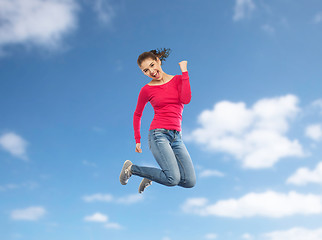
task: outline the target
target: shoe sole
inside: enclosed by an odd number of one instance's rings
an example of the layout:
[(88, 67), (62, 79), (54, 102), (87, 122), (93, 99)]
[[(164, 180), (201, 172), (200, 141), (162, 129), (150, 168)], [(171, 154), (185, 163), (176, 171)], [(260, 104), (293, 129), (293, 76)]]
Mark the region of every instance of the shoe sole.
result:
[(124, 176), (125, 172), (124, 174), (125, 169), (126, 169), (133, 164), (132, 163), (130, 160), (126, 160), (123, 165), (120, 175), (119, 180), (120, 178), (120, 182), (122, 185), (126, 185), (127, 183), (126, 179), (125, 181), (124, 178), (121, 176)]
[[(139, 186), (139, 191), (138, 191), (140, 194), (143, 193), (145, 189), (151, 185), (152, 185), (152, 181), (144, 178), (141, 182)], [(146, 183), (144, 185), (148, 183), (149, 185), (145, 187), (143, 185), (144, 181)]]

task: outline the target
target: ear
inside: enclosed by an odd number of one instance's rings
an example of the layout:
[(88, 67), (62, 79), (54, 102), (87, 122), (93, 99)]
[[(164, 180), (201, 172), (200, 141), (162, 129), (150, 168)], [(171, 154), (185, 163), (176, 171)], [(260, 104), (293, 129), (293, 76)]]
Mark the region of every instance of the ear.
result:
[(157, 57), (157, 61), (159, 65), (162, 65), (162, 63), (160, 59), (158, 58), (160, 57)]

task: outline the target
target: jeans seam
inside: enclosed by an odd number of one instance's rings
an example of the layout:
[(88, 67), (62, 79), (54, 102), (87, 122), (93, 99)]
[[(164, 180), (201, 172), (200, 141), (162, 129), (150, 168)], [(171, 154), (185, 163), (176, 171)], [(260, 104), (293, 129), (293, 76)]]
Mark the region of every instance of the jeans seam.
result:
[[(183, 185), (186, 181), (186, 178), (185, 169), (180, 159), (176, 153), (175, 155), (178, 162), (179, 165), (180, 163), (180, 165), (183, 170)], [(180, 177), (181, 177), (181, 173), (180, 172)], [(180, 167), (179, 170), (180, 171)]]
[[(158, 152), (159, 152), (162, 157), (163, 158), (161, 159), (166, 161), (162, 161), (166, 163), (166, 166), (168, 170), (169, 168), (168, 161), (164, 160), (166, 159), (164, 155), (163, 151), (160, 150), (159, 144), (156, 140), (156, 138), (153, 140), (155, 140), (157, 147)], [(167, 180), (168, 176), (166, 175), (164, 170), (162, 169), (161, 170), (162, 172), (166, 177)]]

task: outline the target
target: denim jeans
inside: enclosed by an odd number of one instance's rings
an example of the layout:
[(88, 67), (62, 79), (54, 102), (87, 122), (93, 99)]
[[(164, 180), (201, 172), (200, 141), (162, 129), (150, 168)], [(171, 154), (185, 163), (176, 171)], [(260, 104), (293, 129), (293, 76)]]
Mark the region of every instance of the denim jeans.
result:
[(196, 182), (196, 178), (194, 169), (192, 161), (188, 152), (182, 140), (182, 133), (178, 131), (174, 130), (169, 130), (160, 128), (158, 129), (154, 129), (149, 131), (149, 147), (161, 169), (157, 168), (132, 165), (131, 171), (133, 175), (135, 175), (146, 178), (161, 184), (168, 186), (176, 186), (176, 185), (187, 188), (190, 188), (194, 186)]

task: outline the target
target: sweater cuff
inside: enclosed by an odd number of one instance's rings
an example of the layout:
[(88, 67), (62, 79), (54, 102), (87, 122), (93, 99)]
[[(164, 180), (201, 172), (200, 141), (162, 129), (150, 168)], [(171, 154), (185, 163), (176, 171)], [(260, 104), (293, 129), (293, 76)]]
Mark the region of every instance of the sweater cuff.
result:
[(189, 78), (188, 71), (184, 71), (186, 72), (182, 72), (182, 79), (186, 79)]

